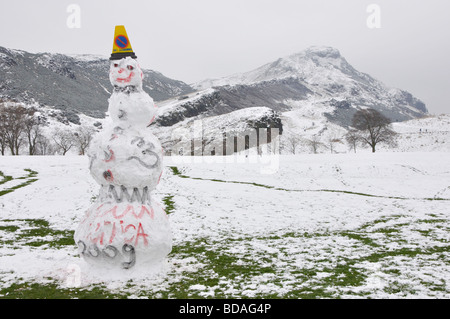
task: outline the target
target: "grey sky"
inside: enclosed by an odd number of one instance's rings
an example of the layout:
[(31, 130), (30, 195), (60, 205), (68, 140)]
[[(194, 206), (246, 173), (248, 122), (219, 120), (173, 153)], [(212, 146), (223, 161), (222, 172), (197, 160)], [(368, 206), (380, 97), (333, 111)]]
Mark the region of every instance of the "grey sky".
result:
[[(156, 70), (169, 77), (191, 83), (208, 78), (215, 78), (251, 70), (264, 64), (315, 45), (334, 46), (356, 68), (373, 76), (390, 86), (407, 90), (426, 103), (431, 113), (450, 113), (450, 103), (447, 98), (450, 84), (450, 1), (445, 0), (198, 0), (89, 0), (1, 0), (0, 46), (34, 52), (48, 52), (110, 55), (115, 25), (124, 24), (140, 63), (143, 67)], [(369, 15), (366, 11), (368, 4), (377, 3), (381, 9), (381, 29), (368, 29), (366, 22)], [(65, 23), (69, 15), (66, 10), (71, 3), (81, 6), (81, 28), (69, 29)]]

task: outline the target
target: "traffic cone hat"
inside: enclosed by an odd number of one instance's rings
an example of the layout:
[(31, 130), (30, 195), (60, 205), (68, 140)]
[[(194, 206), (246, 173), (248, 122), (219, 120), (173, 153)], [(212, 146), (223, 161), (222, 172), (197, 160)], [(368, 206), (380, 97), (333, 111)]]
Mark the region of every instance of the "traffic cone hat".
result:
[(126, 57), (130, 57), (136, 59), (137, 57), (133, 51), (130, 41), (128, 37), (124, 25), (120, 25), (115, 27), (114, 40), (113, 44), (113, 48), (110, 60), (119, 60)]

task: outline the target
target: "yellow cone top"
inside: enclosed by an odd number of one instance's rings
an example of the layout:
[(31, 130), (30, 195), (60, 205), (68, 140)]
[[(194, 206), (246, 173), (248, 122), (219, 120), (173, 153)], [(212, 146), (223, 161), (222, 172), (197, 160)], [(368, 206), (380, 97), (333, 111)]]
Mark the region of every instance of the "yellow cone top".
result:
[(131, 46), (131, 44), (124, 26), (120, 25), (115, 27), (114, 39), (113, 44), (113, 48), (110, 60), (119, 60), (128, 56), (134, 59), (137, 58)]

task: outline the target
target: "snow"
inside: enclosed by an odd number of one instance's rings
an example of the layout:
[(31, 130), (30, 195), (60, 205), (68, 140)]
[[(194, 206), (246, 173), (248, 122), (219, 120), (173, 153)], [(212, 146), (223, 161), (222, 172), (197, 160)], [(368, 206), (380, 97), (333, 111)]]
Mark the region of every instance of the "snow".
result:
[(345, 76), (335, 70), (342, 68), (342, 58), (338, 50), (330, 47), (313, 46), (299, 53), (293, 54), (271, 63), (268, 63), (254, 70), (244, 73), (240, 73), (218, 79), (209, 79), (192, 85), (199, 89), (203, 89), (215, 86), (249, 84), (278, 79), (278, 80), (291, 77), (299, 78), (307, 81), (308, 84), (315, 85), (319, 85), (346, 82), (350, 80)]
[[(79, 257), (76, 245), (52, 246), (28, 246), (26, 239), (19, 236), (26, 226), (25, 220), (47, 220), (50, 228), (57, 230), (74, 230), (91, 204), (92, 198), (98, 195), (98, 186), (89, 174), (87, 156), (50, 157), (0, 157), (0, 171), (15, 178), (0, 185), (0, 192), (18, 184), (16, 178), (26, 176), (26, 167), (38, 172), (37, 181), (0, 197), (0, 290), (16, 282), (27, 281), (45, 283), (56, 281), (62, 288), (68, 285), (72, 268), (80, 271), (80, 287), (90, 287), (99, 283), (114, 291), (130, 291), (138, 297), (140, 289), (156, 296), (178, 283), (188, 281), (187, 292), (202, 297), (255, 297), (274, 294), (285, 298), (296, 291), (321, 289), (330, 298), (450, 298), (449, 244), (450, 152), (359, 153), (355, 154), (305, 154), (294, 156), (280, 156), (276, 174), (261, 174), (261, 163), (241, 163), (234, 157), (227, 163), (207, 163), (201, 158), (182, 164), (179, 158), (166, 158), (164, 172), (160, 184), (154, 192), (154, 199), (162, 204), (163, 199), (170, 195), (175, 209), (169, 216), (174, 238), (174, 247), (178, 247), (161, 268), (122, 273), (102, 273), (91, 268)], [(209, 256), (232, 258), (225, 266), (236, 272), (222, 272)], [(8, 232), (6, 226), (24, 227), (17, 233)], [(42, 239), (37, 236), (27, 239), (52, 241), (51, 234)], [(192, 253), (182, 251), (190, 246), (197, 247)], [(183, 177), (173, 173), (174, 165)], [(210, 277), (213, 283), (204, 281)]]
[(397, 123), (393, 123), (393, 128), (398, 134), (398, 146), (397, 151), (404, 152), (410, 152), (425, 151), (430, 152), (443, 151), (447, 152), (450, 151), (450, 114), (443, 114), (441, 115), (433, 116)]
[(85, 62), (89, 62), (101, 60), (108, 60), (109, 58), (108, 56), (91, 54), (69, 54), (67, 55), (77, 60), (79, 60)]
[(210, 79), (191, 85), (198, 90), (221, 86), (255, 85), (264, 82), (277, 81), (285, 79), (295, 79), (308, 90), (314, 92), (306, 100), (299, 103), (308, 103), (322, 108), (333, 101), (347, 101), (352, 108), (360, 108), (369, 107), (377, 109), (381, 107), (385, 111), (393, 111), (399, 114), (403, 120), (416, 117), (420, 114), (426, 115), (419, 100), (412, 96), (408, 92), (386, 86), (382, 82), (354, 69), (335, 48), (318, 46), (309, 48), (301, 52), (284, 57), (248, 72), (236, 74), (218, 79)]
[(188, 97), (185, 99), (171, 99), (164, 101), (162, 101), (158, 102), (158, 111), (157, 116), (160, 116), (169, 112), (176, 110), (179, 106), (184, 104), (188, 102), (193, 102), (199, 99), (203, 96), (208, 95), (214, 92), (214, 89), (210, 88), (201, 91), (185, 95)]

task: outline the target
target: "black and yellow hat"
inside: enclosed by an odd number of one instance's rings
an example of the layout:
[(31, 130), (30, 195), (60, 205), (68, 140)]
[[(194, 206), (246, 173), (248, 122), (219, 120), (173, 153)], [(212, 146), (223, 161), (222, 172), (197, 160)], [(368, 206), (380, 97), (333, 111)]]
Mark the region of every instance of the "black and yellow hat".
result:
[(128, 37), (124, 26), (120, 25), (115, 27), (115, 32), (114, 37), (113, 48), (110, 60), (119, 60), (126, 57), (130, 57), (136, 59), (137, 57), (133, 51), (130, 41)]

